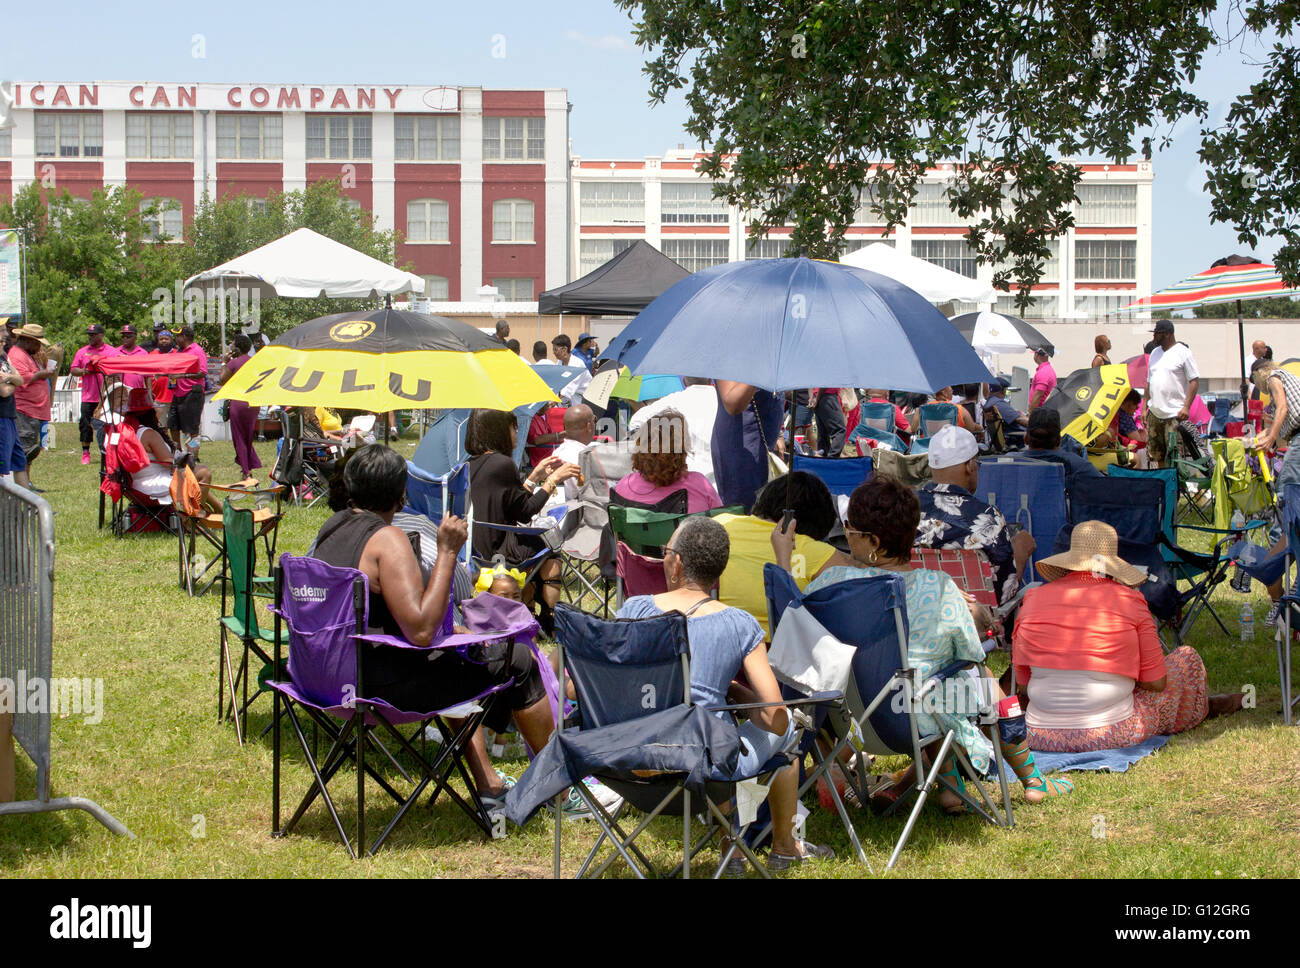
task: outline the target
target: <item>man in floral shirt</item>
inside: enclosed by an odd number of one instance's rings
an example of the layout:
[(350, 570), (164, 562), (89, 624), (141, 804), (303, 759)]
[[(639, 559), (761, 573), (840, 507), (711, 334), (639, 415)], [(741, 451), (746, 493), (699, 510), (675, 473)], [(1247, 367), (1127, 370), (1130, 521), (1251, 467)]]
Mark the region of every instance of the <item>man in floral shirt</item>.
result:
[(921, 518), (914, 543), (917, 547), (978, 550), (984, 552), (992, 565), (998, 602), (1003, 604), (1015, 596), (1026, 564), (1036, 545), (1032, 536), (1024, 530), (1010, 537), (1007, 523), (1000, 511), (974, 497), (978, 479), (978, 446), (973, 435), (965, 429), (951, 425), (941, 429), (931, 438), (928, 455), (932, 478), (919, 492)]

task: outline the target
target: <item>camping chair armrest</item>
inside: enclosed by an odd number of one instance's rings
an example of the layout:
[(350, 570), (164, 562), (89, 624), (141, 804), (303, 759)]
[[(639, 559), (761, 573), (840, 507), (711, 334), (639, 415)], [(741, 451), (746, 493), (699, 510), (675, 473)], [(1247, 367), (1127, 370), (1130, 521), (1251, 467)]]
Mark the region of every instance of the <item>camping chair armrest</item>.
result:
[(915, 697), (919, 698), (938, 686), (942, 682), (967, 669), (974, 666), (982, 666), (984, 663), (974, 660), (957, 660), (931, 673), (921, 684), (917, 690)]
[(438, 649), (464, 647), (466, 643), (449, 641), (450, 637), (445, 637), (441, 640), (435, 640), (426, 646), (419, 646), (399, 637), (382, 634), (355, 634), (352, 638), (373, 644), (382, 645), (410, 650), (433, 650)]
[(206, 485), (208, 490), (252, 496), (261, 495), (277, 495), (284, 491), (285, 485), (277, 483), (269, 486), (243, 487), (235, 485), (224, 485), (210, 484)]
[(776, 707), (787, 707), (805, 705), (815, 705), (823, 703), (838, 702), (843, 700), (844, 696), (840, 690), (815, 693), (810, 696), (802, 698), (777, 701), (734, 704), (707, 707), (708, 712), (731, 712)]
[(1300, 604), (1300, 593), (1292, 593), (1288, 592), (1279, 597), (1279, 601), (1288, 604)]
[(1268, 522), (1262, 519), (1251, 519), (1238, 528), (1231, 527), (1222, 529), (1201, 525), (1180, 524), (1179, 528), (1199, 531), (1214, 534), (1230, 534), (1243, 533), (1267, 526)]

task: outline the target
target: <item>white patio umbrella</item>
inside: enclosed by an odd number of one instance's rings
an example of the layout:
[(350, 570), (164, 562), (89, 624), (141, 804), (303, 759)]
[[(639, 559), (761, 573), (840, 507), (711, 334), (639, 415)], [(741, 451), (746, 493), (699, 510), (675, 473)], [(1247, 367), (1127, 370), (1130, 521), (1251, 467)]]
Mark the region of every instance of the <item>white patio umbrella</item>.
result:
[(981, 303), (994, 302), (996, 291), (980, 282), (903, 252), (885, 243), (877, 242), (841, 257), (841, 263), (884, 275), (911, 288), (933, 304), (954, 301)]

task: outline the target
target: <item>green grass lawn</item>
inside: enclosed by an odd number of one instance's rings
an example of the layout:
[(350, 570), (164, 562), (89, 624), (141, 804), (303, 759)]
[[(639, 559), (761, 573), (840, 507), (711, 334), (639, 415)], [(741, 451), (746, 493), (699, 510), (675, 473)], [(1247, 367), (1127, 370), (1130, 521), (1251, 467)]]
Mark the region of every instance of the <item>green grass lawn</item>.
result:
[[(501, 841), (488, 842), (449, 804), (416, 808), (375, 859), (350, 861), (319, 801), (292, 836), (278, 841), (270, 837), (271, 738), (238, 747), (233, 727), (216, 723), (219, 595), (191, 599), (176, 587), (176, 540), (160, 533), (117, 540), (97, 530), (98, 464), (80, 465), (75, 425), (57, 426), (58, 447), (35, 463), (32, 476), (57, 514), (54, 675), (103, 678), (105, 708), (102, 722), (91, 726), (75, 713), (53, 723), (53, 795), (92, 797), (132, 829), (139, 839), (118, 838), (80, 811), (0, 818), (0, 868), (6, 875), (83, 877), (356, 876), (541, 877), (550, 874), (553, 827), (542, 815)], [(1258, 625), (1256, 642), (1246, 645), (1222, 635), (1206, 615), (1192, 637), (1209, 670), (1211, 692), (1234, 691), (1253, 683), (1259, 707), (1173, 738), (1165, 749), (1120, 775), (1071, 773), (1075, 794), (1036, 806), (1016, 798), (1015, 829), (993, 829), (972, 817), (950, 818), (931, 808), (923, 815), (899, 864), (902, 876), (1294, 877), (1300, 874), (1300, 732), (1282, 726), (1273, 644), (1261, 622), (1268, 603), (1258, 584), (1253, 599)], [(855, 824), (876, 873), (881, 871), (904, 820), (856, 813)], [(290, 509), (280, 529), (280, 550), (303, 553), (328, 513)], [(292, 809), (311, 777), (286, 730), (285, 809)], [(592, 822), (570, 822), (564, 827), (566, 868), (574, 871), (596, 834)], [(848, 842), (834, 817), (815, 808), (808, 835), (847, 856)], [(209, 443), (201, 453), (219, 483), (239, 478), (230, 443)], [(792, 876), (857, 877), (867, 873), (855, 863), (841, 859), (807, 867)], [(667, 860), (680, 823), (662, 821), (641, 841)], [(1231, 629), (1242, 599), (1224, 585), (1215, 597)], [(372, 837), (393, 813), (376, 788), (368, 826)], [(354, 781), (348, 773), (335, 793), (346, 824), (352, 820)], [(34, 795), (34, 769), (19, 752), (19, 799)], [(255, 738), (269, 718), (269, 701), (261, 699), (249, 718)], [(261, 443), (258, 450), (269, 468), (275, 444)], [(527, 764), (514, 760), (503, 767), (518, 776)], [(415, 446), (409, 436), (399, 444), (408, 455)]]

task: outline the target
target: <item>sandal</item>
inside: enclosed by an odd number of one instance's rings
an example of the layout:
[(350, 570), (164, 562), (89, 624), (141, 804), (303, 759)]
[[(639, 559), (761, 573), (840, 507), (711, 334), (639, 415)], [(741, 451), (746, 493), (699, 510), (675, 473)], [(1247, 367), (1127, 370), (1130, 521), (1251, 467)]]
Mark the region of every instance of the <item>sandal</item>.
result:
[(807, 860), (833, 859), (835, 855), (833, 849), (828, 846), (814, 844), (804, 840), (796, 840), (795, 845), (795, 852), (792, 856), (773, 851), (769, 852), (766, 867), (769, 873), (777, 873), (786, 871), (793, 867), (797, 867)]
[[(951, 786), (943, 785), (938, 786), (940, 794), (944, 791), (953, 792), (964, 798), (966, 792), (965, 783), (954, 757), (953, 764), (950, 770), (941, 771), (939, 777), (950, 781)], [(960, 816), (971, 812), (968, 804), (962, 799), (955, 804), (945, 804), (936, 796), (939, 803), (944, 812), (951, 816)]]
[(1063, 778), (1046, 778), (1035, 763), (1032, 775), (1028, 777), (1020, 779), (1026, 793), (1042, 793), (1043, 797), (1035, 798), (1025, 797), (1029, 802), (1036, 803), (1054, 796), (1059, 796), (1074, 792), (1072, 782)]

